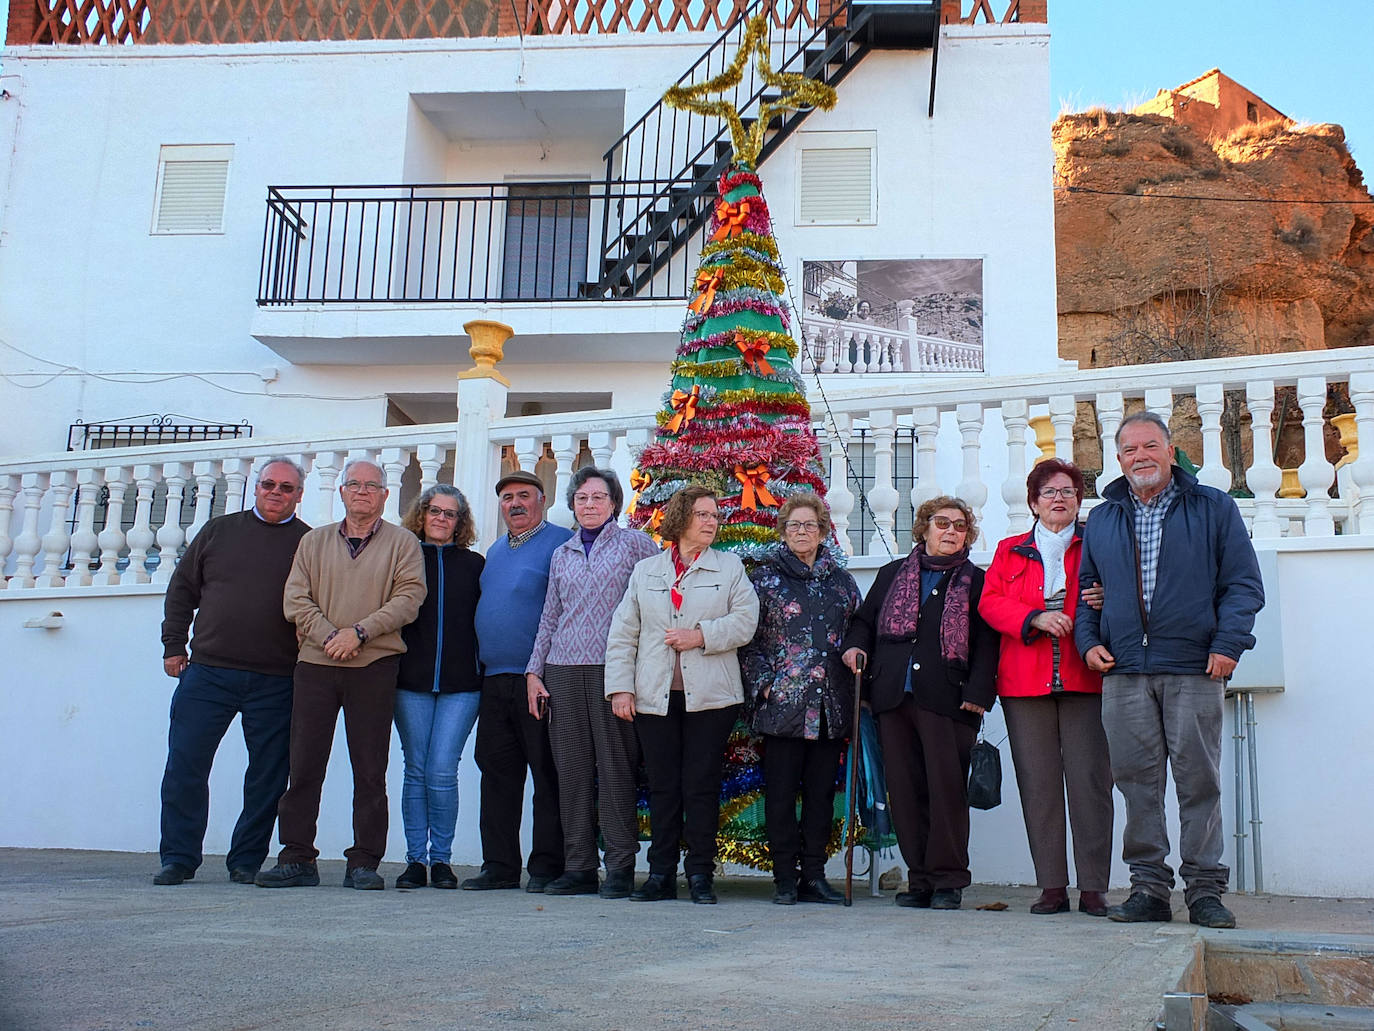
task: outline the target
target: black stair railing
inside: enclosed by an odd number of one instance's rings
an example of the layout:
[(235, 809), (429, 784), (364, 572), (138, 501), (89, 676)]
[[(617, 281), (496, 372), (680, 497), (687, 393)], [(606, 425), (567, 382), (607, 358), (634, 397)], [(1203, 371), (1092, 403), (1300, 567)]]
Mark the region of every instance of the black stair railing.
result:
[[(610, 201), (602, 231), (600, 277), (585, 288), (588, 296), (608, 298), (634, 296), (648, 289), (675, 295), (687, 291), (687, 284), (654, 284), (654, 279), (708, 220), (715, 180), (734, 158), (728, 124), (669, 107), (660, 99), (604, 154), (606, 195)], [(749, 20), (762, 11), (771, 19), (770, 44), (774, 71), (801, 72), (834, 86), (843, 79), (869, 49), (862, 32), (867, 14), (855, 14), (848, 1), (827, 4), (824, 17), (806, 5), (825, 0), (796, 0), (784, 9), (777, 0), (755, 0), (677, 80), (677, 85), (704, 81), (725, 71), (739, 48)], [(746, 126), (753, 124), (762, 103), (773, 98), (751, 62), (737, 85), (723, 97), (735, 106)], [(762, 163), (807, 116), (805, 110), (775, 117), (758, 160)], [(619, 197), (621, 184), (634, 187)]]

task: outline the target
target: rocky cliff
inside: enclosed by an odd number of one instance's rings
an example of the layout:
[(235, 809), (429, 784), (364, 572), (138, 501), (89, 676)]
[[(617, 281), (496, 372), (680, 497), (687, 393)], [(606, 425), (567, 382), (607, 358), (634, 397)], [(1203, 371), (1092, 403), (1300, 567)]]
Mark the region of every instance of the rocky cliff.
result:
[(1098, 111), (1061, 116), (1052, 128), (1056, 160), (1056, 230), (1060, 353), (1083, 366), (1374, 344), (1374, 205), (1337, 125), (1292, 126), (1282, 121), (1247, 126), (1211, 141), (1161, 116)]

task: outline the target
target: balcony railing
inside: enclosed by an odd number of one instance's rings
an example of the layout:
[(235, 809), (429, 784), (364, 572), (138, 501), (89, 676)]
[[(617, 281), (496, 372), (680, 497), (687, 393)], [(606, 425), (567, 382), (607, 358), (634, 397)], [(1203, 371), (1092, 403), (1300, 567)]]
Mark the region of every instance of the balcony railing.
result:
[[(268, 189), (258, 297), (260, 306), (291, 304), (537, 301), (571, 300), (592, 296), (593, 269), (608, 222), (615, 224), (623, 207), (637, 207), (655, 195), (655, 183), (562, 181), (558, 182), (342, 186), (281, 186)], [(635, 296), (639, 299), (686, 299), (707, 226), (705, 222)]]

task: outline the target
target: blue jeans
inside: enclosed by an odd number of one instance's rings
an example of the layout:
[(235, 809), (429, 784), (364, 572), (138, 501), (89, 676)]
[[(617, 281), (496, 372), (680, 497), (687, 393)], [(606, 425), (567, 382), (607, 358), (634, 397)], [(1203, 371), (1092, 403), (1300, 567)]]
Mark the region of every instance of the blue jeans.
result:
[(267, 855), (278, 802), (287, 785), (290, 722), (293, 696), (293, 678), (209, 666), (192, 662), (181, 675), (171, 701), (168, 756), (161, 788), (161, 860), (195, 870), (200, 866), (209, 805), (208, 780), (216, 750), (235, 715), (240, 713), (248, 760), (243, 789), (243, 809), (232, 835), (227, 868), (259, 869)]
[(458, 810), (457, 770), (462, 751), (477, 718), (480, 695), (478, 691), (445, 694), (397, 690), (395, 706), (395, 721), (403, 751), (404, 767), (401, 808), (407, 847), (407, 862), (450, 863)]

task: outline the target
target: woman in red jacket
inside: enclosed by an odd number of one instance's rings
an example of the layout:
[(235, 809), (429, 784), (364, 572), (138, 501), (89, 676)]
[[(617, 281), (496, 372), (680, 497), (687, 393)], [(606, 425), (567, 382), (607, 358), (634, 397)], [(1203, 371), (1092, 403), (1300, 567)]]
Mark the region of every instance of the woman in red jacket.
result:
[(1081, 912), (1105, 917), (1113, 822), (1112, 781), (1107, 742), (1101, 721), (1101, 677), (1087, 668), (1073, 645), (1073, 617), (1078, 601), (1082, 526), (1076, 521), (1084, 492), (1083, 476), (1073, 464), (1052, 458), (1036, 465), (1027, 477), (1028, 502), (1037, 519), (1031, 531), (1003, 539), (988, 570), (978, 612), (1002, 636), (998, 680), (1033, 862), (1041, 894), (1030, 910), (1037, 915), (1069, 911), (1065, 815), (1066, 788)]

